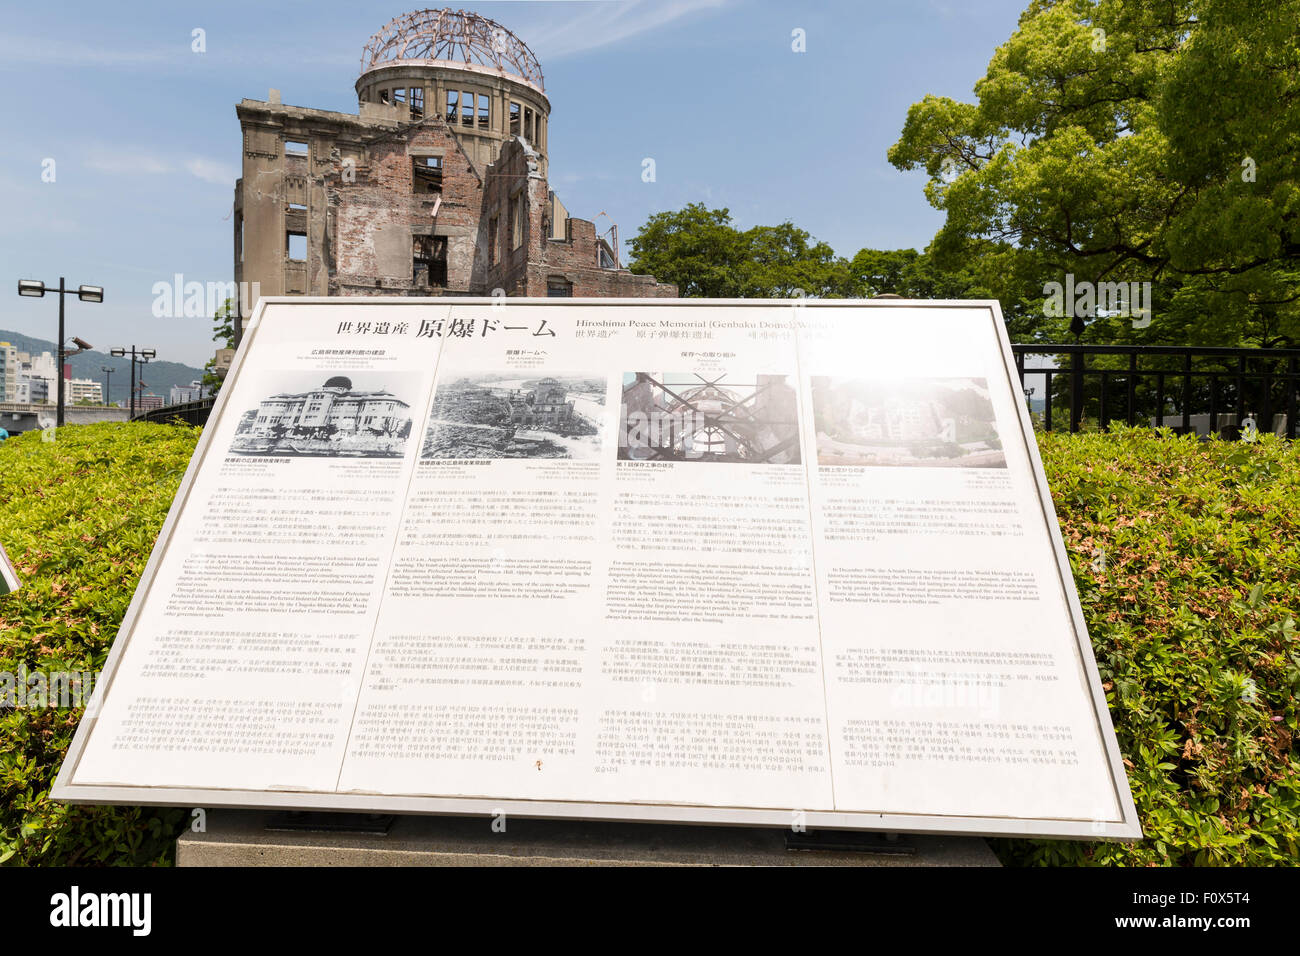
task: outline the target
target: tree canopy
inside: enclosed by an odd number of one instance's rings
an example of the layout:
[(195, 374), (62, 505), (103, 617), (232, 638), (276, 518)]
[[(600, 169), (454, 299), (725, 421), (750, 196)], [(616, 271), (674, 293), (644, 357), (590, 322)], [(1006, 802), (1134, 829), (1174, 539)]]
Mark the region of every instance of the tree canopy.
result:
[(728, 208), (711, 209), (695, 202), (680, 210), (653, 214), (630, 242), (632, 272), (655, 275), (659, 280), (676, 283), (683, 297), (732, 298), (773, 297), (868, 298), (890, 293), (909, 298), (961, 299), (1000, 297), (1011, 334), (1023, 337), (1031, 334), (1036, 321), (1041, 320), (1041, 299), (1028, 272), (999, 274), (996, 283), (991, 283), (975, 269), (959, 264), (943, 270), (929, 254), (912, 249), (881, 250), (862, 249), (849, 259), (836, 255), (830, 246), (789, 222), (741, 230), (734, 225)]
[[(1300, 45), (1296, 41), (1300, 0), (1032, 0), (1012, 37), (996, 51), (969, 104), (931, 95), (913, 105), (888, 159), (901, 170), (923, 169), (929, 176), (925, 195), (947, 218), (930, 249), (940, 270), (966, 268), (996, 288), (1002, 275), (1023, 293), (1026, 276), (1059, 281), (1069, 272), (1081, 281), (1152, 281), (1155, 318), (1142, 340), (1295, 346), (1300, 338), (1300, 186), (1296, 172), (1300, 150)], [(1132, 325), (1102, 318), (1089, 335), (1098, 340), (1133, 339)]]
[(629, 243), (632, 255), (631, 270), (676, 283), (682, 297), (733, 298), (756, 297), (793, 297), (803, 293), (816, 296), (837, 294), (841, 262), (829, 245), (813, 240), (810, 234), (788, 222), (772, 227), (759, 225), (743, 232), (733, 226), (729, 209), (707, 209), (703, 204), (693, 203), (678, 211), (653, 214)]

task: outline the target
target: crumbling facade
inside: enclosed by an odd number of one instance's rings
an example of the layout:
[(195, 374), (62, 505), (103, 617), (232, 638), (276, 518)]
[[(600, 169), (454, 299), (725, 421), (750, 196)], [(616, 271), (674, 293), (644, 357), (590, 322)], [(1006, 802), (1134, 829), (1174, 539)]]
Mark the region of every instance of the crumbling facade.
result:
[(675, 297), (676, 287), (620, 268), (616, 234), (598, 235), (593, 222), (573, 218), (549, 188), (547, 152), (550, 106), (537, 60), (523, 42), (495, 22), (459, 10), (413, 12), (391, 22), (367, 43), (356, 88), (359, 107), (357, 115), (284, 105), (274, 89), (266, 102), (246, 99), (236, 106), (243, 134), (243, 170), (234, 190), (234, 278), (262, 295), (451, 295)]

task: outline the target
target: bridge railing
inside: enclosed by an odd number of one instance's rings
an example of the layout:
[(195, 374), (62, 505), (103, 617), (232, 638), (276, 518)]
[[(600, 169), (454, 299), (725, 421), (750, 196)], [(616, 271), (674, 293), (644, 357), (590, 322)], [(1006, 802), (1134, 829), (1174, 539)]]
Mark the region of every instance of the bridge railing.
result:
[(214, 396), (195, 401), (164, 406), (137, 414), (132, 420), (162, 423), (172, 423), (178, 420), (190, 426), (202, 425), (206, 423), (215, 402)]

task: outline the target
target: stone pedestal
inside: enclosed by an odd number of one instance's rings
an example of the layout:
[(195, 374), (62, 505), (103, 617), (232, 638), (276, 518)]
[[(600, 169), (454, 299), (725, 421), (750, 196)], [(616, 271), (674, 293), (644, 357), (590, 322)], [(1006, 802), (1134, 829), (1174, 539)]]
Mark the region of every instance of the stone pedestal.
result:
[[(301, 826), (302, 820), (288, 821), (283, 813), (262, 811), (209, 810), (206, 833), (186, 832), (178, 841), (178, 866), (601, 866), (674, 865), (697, 866), (999, 866), (984, 839), (970, 837), (900, 836), (895, 844), (883, 840), (868, 850), (787, 848), (789, 831), (770, 829), (540, 820), (510, 817), (505, 832), (493, 832), (491, 817), (400, 816), (382, 833), (270, 829), (267, 824)], [(842, 841), (831, 839), (827, 845), (837, 848)]]

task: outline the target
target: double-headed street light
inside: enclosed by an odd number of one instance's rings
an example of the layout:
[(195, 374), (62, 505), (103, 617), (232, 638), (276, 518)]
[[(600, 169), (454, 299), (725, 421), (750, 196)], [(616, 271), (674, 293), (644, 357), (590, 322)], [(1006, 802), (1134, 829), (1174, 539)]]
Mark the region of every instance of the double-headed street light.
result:
[(130, 410), (129, 417), (133, 420), (135, 416), (136, 394), (136, 366), (146, 364), (151, 358), (156, 357), (156, 350), (149, 348), (140, 348), (133, 345), (128, 349), (124, 347), (115, 347), (110, 350), (110, 354), (116, 357), (125, 357), (129, 355), (131, 359)]
[(47, 292), (56, 293), (59, 297), (59, 321), (57, 345), (57, 409), (56, 427), (64, 426), (65, 390), (63, 370), (64, 360), (68, 356), (89, 350), (92, 346), (80, 339), (73, 339), (78, 347), (75, 352), (67, 350), (65, 343), (64, 314), (64, 296), (75, 295), (83, 302), (103, 303), (104, 297), (103, 287), (82, 285), (75, 290), (67, 289), (64, 277), (60, 277), (58, 288), (48, 287), (41, 281), (31, 280), (18, 280), (18, 292), (20, 296), (43, 297)]

